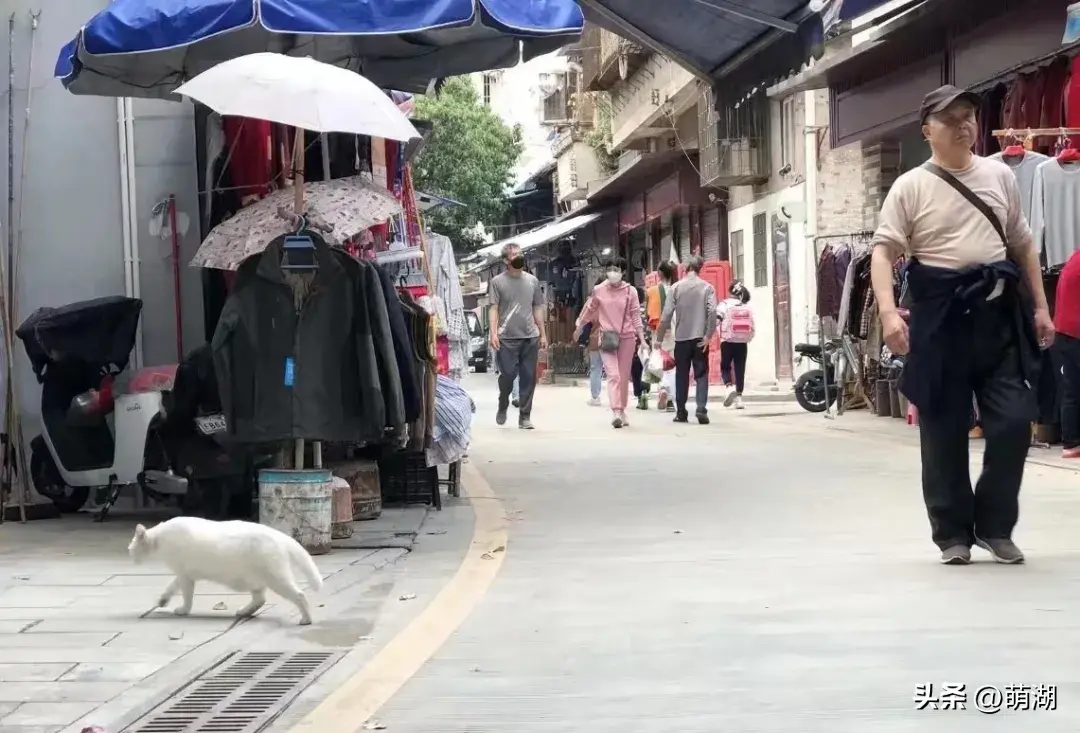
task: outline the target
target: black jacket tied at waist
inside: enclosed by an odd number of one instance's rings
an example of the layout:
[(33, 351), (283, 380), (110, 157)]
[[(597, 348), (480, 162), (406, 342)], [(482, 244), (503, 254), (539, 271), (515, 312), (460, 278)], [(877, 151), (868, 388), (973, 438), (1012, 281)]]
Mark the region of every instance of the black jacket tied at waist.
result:
[[(975, 376), (974, 351), (979, 345), (973, 343), (972, 318), (995, 317), (1010, 334), (1003, 335), (1017, 344), (1023, 380), (1030, 386), (1039, 370), (1039, 351), (1029, 300), (1023, 296), (1020, 267), (1010, 259), (956, 270), (925, 265), (915, 258), (908, 267), (908, 284), (911, 303), (909, 327), (910, 349), (901, 382), (901, 391), (921, 412), (929, 415), (954, 410), (970, 411)], [(1001, 283), (1000, 294), (988, 300)]]

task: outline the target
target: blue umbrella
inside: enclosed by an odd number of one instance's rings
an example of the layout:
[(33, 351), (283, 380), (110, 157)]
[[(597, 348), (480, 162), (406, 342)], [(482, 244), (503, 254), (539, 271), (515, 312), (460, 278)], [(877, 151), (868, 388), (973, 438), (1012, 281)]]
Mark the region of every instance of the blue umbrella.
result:
[(556, 49), (579, 37), (584, 19), (575, 0), (115, 0), (93, 17), (61, 51), (54, 71), (71, 93), (88, 95), (166, 98), (182, 83), (220, 62), (243, 55), (267, 51), (304, 56), (358, 70), (380, 87), (423, 93), (432, 79), (506, 67)]

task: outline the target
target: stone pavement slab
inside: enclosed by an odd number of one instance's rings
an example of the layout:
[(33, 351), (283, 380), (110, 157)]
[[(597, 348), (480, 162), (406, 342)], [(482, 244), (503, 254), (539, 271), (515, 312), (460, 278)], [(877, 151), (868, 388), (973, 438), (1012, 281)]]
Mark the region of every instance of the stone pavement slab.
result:
[[(172, 578), (161, 564), (134, 565), (125, 551), (136, 522), (155, 523), (168, 515), (117, 511), (104, 524), (94, 524), (86, 514), (0, 527), (0, 733), (56, 733), (67, 728), (78, 732), (84, 724), (102, 725), (110, 733), (114, 733), (232, 650), (253, 648), (314, 649), (350, 647), (377, 633), (376, 620), (393, 590), (393, 582), (379, 583), (378, 577), (406, 557), (427, 514), (426, 509), (387, 509), (380, 524), (357, 532), (373, 539), (367, 549), (339, 550), (315, 559), (326, 581), (323, 593), (312, 595), (316, 624), (299, 628), (295, 608), (273, 595), (256, 618), (240, 622), (233, 614), (251, 598), (207, 583), (197, 586), (193, 615), (179, 619), (168, 609), (152, 609), (157, 597)], [(382, 548), (378, 538), (403, 533), (394, 547)]]
[(397, 547), (409, 549), (414, 545), (417, 536), (429, 513), (428, 507), (420, 505), (401, 507), (386, 507), (377, 519), (352, 522), (353, 535), (345, 539), (333, 540), (334, 549), (364, 549)]
[(92, 702), (24, 702), (3, 718), (3, 726), (37, 726), (46, 727), (55, 726), (62, 727), (70, 724), (93, 709), (96, 704)]

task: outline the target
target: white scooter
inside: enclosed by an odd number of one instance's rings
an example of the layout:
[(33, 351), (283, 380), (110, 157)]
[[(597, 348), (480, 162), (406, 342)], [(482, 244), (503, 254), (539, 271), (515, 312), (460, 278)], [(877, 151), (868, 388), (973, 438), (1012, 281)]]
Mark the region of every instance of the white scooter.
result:
[(22, 340), (42, 388), (41, 403), (42, 433), (31, 441), (30, 472), (37, 492), (53, 501), (61, 512), (80, 511), (94, 492), (91, 509), (96, 510), (95, 521), (103, 521), (124, 488), (134, 487), (141, 503), (147, 494), (155, 498), (182, 497), (188, 492), (188, 480), (174, 472), (159, 430), (166, 417), (164, 401), (177, 367), (144, 370), (133, 375), (127, 393), (113, 397), (113, 380), (127, 365), (135, 341), (142, 300), (122, 297), (110, 297), (35, 311), (16, 332)]

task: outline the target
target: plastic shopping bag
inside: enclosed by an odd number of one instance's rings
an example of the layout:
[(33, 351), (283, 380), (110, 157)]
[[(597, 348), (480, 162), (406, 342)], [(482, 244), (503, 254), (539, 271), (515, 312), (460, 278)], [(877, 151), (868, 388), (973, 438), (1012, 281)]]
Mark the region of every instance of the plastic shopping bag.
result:
[(657, 384), (662, 380), (664, 369), (664, 362), (663, 353), (659, 348), (655, 348), (648, 356), (644, 364), (644, 370), (643, 379), (650, 384)]

